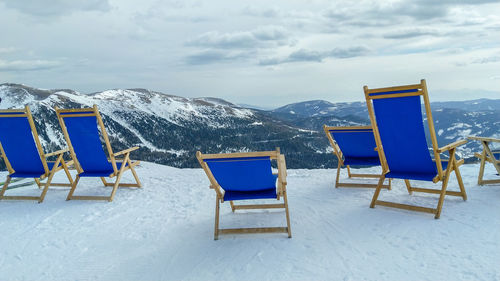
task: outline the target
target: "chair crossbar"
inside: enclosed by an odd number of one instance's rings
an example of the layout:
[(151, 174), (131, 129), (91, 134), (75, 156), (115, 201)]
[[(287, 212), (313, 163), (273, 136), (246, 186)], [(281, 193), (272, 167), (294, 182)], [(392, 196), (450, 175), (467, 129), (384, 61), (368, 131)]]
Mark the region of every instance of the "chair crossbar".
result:
[(433, 208), (425, 207), (398, 203), (385, 201), (377, 200), (375, 202), (376, 206), (377, 205), (394, 208), (403, 209), (413, 211), (423, 212), (428, 213), (435, 214), (437, 213), (437, 209)]
[(269, 209), (282, 208), (286, 208), (285, 204), (256, 204), (252, 205), (248, 204), (250, 205), (233, 205), (232, 208), (236, 210), (243, 209)]
[(219, 234), (240, 234), (261, 233), (288, 233), (288, 227), (263, 227), (261, 228), (238, 228), (220, 229), (218, 230)]
[[(424, 193), (437, 194), (441, 194), (442, 191), (437, 189), (422, 188), (416, 187), (410, 187), (410, 189), (408, 190), (412, 191)], [(464, 195), (460, 192), (456, 191), (448, 191), (448, 189), (445, 193), (446, 195), (462, 197)]]

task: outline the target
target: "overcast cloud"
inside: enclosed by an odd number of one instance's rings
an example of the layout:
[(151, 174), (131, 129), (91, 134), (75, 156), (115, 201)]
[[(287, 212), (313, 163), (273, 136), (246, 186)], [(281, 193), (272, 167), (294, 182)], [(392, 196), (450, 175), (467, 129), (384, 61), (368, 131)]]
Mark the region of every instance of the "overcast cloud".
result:
[(500, 72), (500, 4), (497, 0), (472, 0), (330, 1), (326, 0), (298, 1), (220, 1), (176, 0), (170, 1), (146, 0), (138, 2), (134, 0), (74, 0), (30, 1), (0, 0), (0, 23), (2, 27), (0, 45), (0, 83), (10, 82), (43, 88), (68, 88), (87, 93), (113, 88), (145, 88), (188, 97), (215, 96), (234, 102), (269, 107), (305, 100), (322, 99), (334, 102), (363, 100), (362, 85), (375, 87), (418, 82), (421, 78), (426, 78), (432, 100), (459, 100), (485, 97), (500, 98), (498, 79)]

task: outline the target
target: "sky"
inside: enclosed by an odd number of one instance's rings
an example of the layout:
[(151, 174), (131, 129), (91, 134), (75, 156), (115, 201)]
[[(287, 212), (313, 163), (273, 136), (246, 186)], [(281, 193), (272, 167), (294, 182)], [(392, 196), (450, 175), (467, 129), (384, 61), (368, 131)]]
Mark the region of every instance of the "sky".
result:
[(372, 88), (416, 83), (426, 78), (431, 101), (462, 100), (481, 98), (500, 98), (500, 2), (496, 0), (469, 0), (331, 1), (313, 0), (307, 1), (285, 0), (222, 1), (94, 0), (55, 0), (49, 1), (27, 0), (0, 0), (0, 83), (19, 83), (38, 88), (53, 89), (69, 88), (84, 93), (89, 93), (117, 88), (143, 88), (186, 97), (219, 97), (238, 104), (248, 104), (269, 108), (301, 101), (321, 99), (333, 102), (364, 101), (363, 85)]

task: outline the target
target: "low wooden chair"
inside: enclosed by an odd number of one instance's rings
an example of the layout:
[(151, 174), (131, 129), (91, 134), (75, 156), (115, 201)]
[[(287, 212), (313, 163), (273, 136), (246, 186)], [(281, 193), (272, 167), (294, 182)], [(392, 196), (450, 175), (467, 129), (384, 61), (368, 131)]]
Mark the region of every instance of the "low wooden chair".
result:
[[(380, 179), (372, 199), (370, 208), (379, 205), (435, 214), (436, 219), (440, 217), (442, 207), (445, 195), (460, 196), (465, 201), (467, 197), (460, 173), (459, 167), (465, 161), (456, 159), (456, 147), (465, 144), (468, 140), (460, 140), (439, 148), (433, 122), (429, 99), (425, 80), (421, 80), (420, 84), (373, 89), (364, 86), (365, 96), (384, 175)], [(430, 208), (390, 202), (378, 200), (384, 178), (391, 178), (404, 179), (409, 193), (416, 192), (434, 193), (440, 195), (436, 208)], [(430, 155), (424, 129), (421, 102), (421, 97), (423, 99), (428, 125), (434, 159)], [(410, 180), (429, 181), (436, 183), (441, 182), (441, 190), (410, 186)], [(448, 182), (452, 171), (454, 171), (461, 191), (447, 191)], [(441, 160), (440, 153), (449, 152), (449, 160)]]
[[(208, 177), (210, 184), (210, 188), (214, 189), (216, 193), (215, 225), (214, 238), (217, 241), (219, 234), (264, 233), (272, 233), (281, 232), (288, 233), (288, 237), (291, 237), (290, 219), (289, 215), (286, 188), (286, 165), (284, 155), (280, 154), (279, 147), (274, 151), (241, 153), (213, 154), (202, 154), (199, 150), (196, 154), (197, 159)], [(259, 209), (284, 208), (286, 217), (287, 227), (242, 228), (222, 229), (219, 228), (219, 204), (230, 200), (232, 211), (246, 209)], [(242, 200), (267, 199), (275, 199), (280, 200), (281, 196), (283, 199), (283, 204), (277, 204), (234, 205), (233, 201)], [(277, 175), (272, 173), (271, 161), (276, 159), (278, 171)]]
[[(45, 154), (41, 145), (29, 106), (25, 106), (25, 109), (14, 109), (0, 110), (0, 152), (9, 173), (0, 192), (0, 200), (38, 200), (39, 204), (43, 201), (50, 186), (71, 186), (73, 181), (68, 169), (68, 166), (73, 164), (73, 161), (65, 161), (63, 156), (67, 149)], [(12, 178), (34, 178), (39, 188), (44, 187), (40, 196), (6, 196), (5, 193), (10, 183)], [(60, 170), (64, 170), (68, 179), (69, 183), (52, 183), (53, 175)], [(47, 157), (56, 157), (56, 161), (47, 161)], [(46, 179), (46, 184), (40, 181)]]
[[(133, 147), (119, 152), (113, 153), (102, 119), (96, 105), (92, 108), (74, 109), (63, 109), (55, 108), (61, 127), (69, 149), (70, 154), (74, 161), (76, 169), (78, 173), (66, 200), (106, 200), (111, 202), (113, 199), (118, 187), (141, 187), (141, 184), (134, 168), (141, 162), (137, 161), (132, 161), (130, 157), (131, 152), (138, 149), (140, 147)], [(77, 185), (81, 177), (99, 177), (105, 186), (113, 186), (110, 196), (77, 196), (73, 195)], [(123, 174), (127, 170), (131, 171), (135, 179), (136, 183), (121, 183), (120, 181)], [(98, 127), (99, 127), (103, 137), (109, 158), (105, 154), (100, 138)], [(106, 177), (112, 178), (116, 177), (115, 182), (106, 182)], [(118, 161), (116, 157), (124, 157)]]
[[(376, 146), (372, 128), (368, 126), (335, 127), (324, 125), (323, 128), (328, 139), (333, 149), (333, 154), (338, 158), (338, 164), (335, 185), (336, 188), (341, 187), (347, 187), (376, 188), (378, 184), (360, 183), (346, 183), (340, 182), (340, 174), (341, 168), (346, 167), (349, 178), (373, 178), (380, 179), (381, 175), (379, 174), (359, 174), (351, 173), (350, 165), (367, 167), (374, 166), (381, 166), (380, 161)], [(391, 180), (390, 178), (388, 184), (381, 187), (390, 189)]]
[(483, 149), (481, 154), (475, 153), (474, 155), (481, 160), (480, 168), (479, 172), (478, 181), (478, 185), (493, 184), (500, 183), (500, 179), (490, 180), (483, 180), (485, 166), (486, 162), (492, 163), (496, 170), (499, 176), (500, 174), (500, 151), (495, 151), (491, 150), (490, 145), (492, 142), (500, 143), (500, 139), (484, 137), (472, 136), (468, 139), (480, 141), (482, 143)]

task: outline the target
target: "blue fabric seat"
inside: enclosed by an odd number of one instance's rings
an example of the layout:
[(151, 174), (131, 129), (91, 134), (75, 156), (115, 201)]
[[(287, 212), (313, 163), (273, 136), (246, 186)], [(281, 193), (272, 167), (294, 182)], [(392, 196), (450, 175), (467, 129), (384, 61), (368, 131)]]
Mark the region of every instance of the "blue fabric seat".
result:
[(347, 130), (340, 129), (336, 130), (328, 130), (338, 145), (344, 157), (344, 164), (348, 165), (369, 166), (380, 165), (379, 155), (377, 151), (375, 151), (376, 145), (374, 138), (372, 129), (351, 129)]
[[(97, 124), (97, 116), (79, 116), (77, 117), (64, 117), (65, 125), (78, 161), (83, 172), (78, 175), (81, 177), (106, 177), (115, 172), (112, 165), (109, 161), (103, 149), (102, 143), (100, 139)], [(121, 166), (121, 162), (116, 162), (117, 170), (119, 170)], [(79, 114), (86, 114), (89, 112), (79, 112)], [(63, 116), (66, 114), (62, 113), (60, 114)]]
[[(389, 178), (408, 179), (415, 180), (427, 181), (431, 181), (438, 175), (437, 168), (436, 171), (431, 173), (425, 173), (409, 171), (392, 171), (392, 170), (386, 174), (386, 177)], [(448, 163), (448, 161), (441, 161), (443, 170), (446, 170)]]
[(225, 191), (224, 198), (225, 201), (241, 200), (258, 199), (276, 199), (277, 197), (276, 188), (269, 188), (271, 189), (266, 189), (248, 192), (237, 191), (233, 191), (229, 190)]
[(345, 165), (360, 166), (379, 166), (380, 164), (380, 160), (378, 156), (378, 155), (375, 157), (345, 157), (344, 163)]
[(204, 159), (205, 163), (209, 166), (210, 170), (220, 186), (225, 191), (224, 200), (266, 199), (271, 198), (277, 198), (276, 187), (276, 182), (277, 176), (272, 174), (272, 170), (270, 157), (245, 157), (242, 158)]

